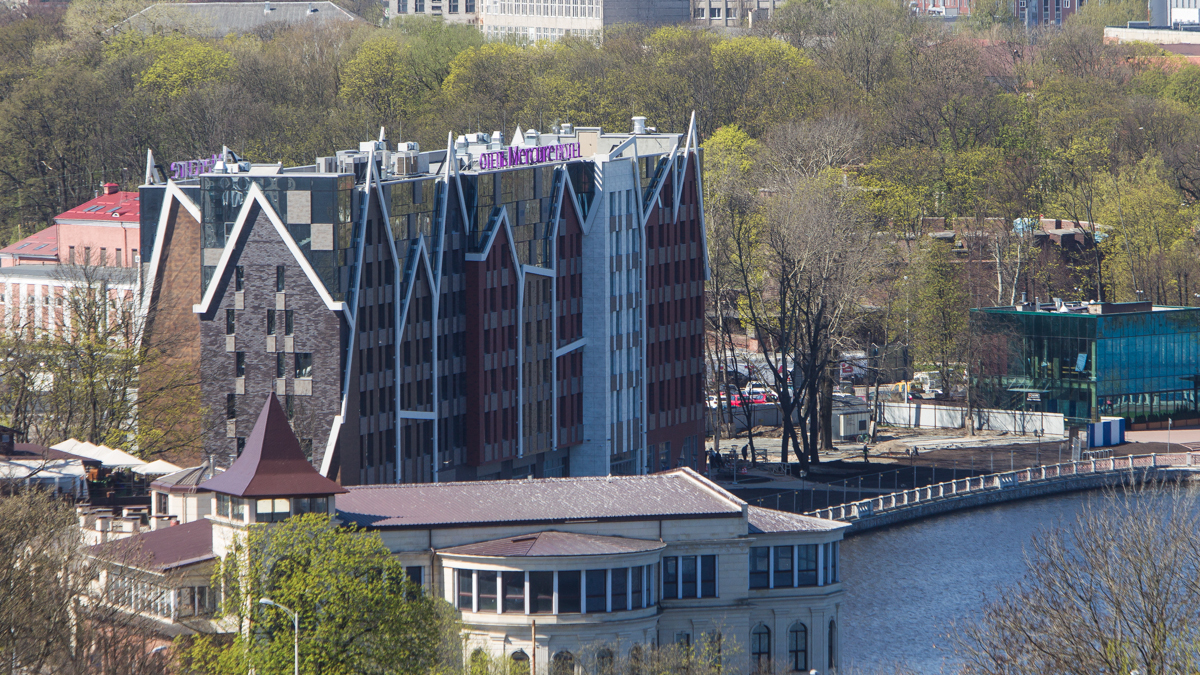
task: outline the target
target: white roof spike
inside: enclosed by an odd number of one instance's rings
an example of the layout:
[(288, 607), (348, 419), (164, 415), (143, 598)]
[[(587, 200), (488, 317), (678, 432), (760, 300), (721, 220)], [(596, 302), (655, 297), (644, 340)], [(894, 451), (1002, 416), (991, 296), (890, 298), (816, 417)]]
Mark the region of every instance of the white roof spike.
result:
[(148, 147), (145, 171), (145, 175), (143, 183), (147, 185), (153, 185), (162, 183), (162, 178), (154, 164), (154, 159), (152, 151)]
[(524, 142), (524, 134), (520, 126), (518, 125), (515, 130), (510, 146), (514, 147), (518, 146)]
[(381, 142), (385, 142), (386, 138), (385, 127), (381, 126), (378, 140)]

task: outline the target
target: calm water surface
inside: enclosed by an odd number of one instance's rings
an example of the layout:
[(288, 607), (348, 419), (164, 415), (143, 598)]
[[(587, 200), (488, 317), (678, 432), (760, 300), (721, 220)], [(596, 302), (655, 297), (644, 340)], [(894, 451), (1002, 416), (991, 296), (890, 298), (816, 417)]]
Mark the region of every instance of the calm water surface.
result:
[(1035, 533), (1060, 521), (1072, 522), (1087, 501), (1103, 499), (1103, 492), (1079, 492), (943, 515), (936, 518), (851, 537), (842, 544), (843, 577), (846, 599), (842, 613), (844, 662), (855, 675), (871, 675), (888, 672), (890, 667), (900, 663), (919, 673), (954, 673), (956, 662), (951, 641), (946, 637), (955, 622), (974, 615), (983, 597), (996, 597), (999, 590), (1020, 580), (1025, 573), (1024, 556)]

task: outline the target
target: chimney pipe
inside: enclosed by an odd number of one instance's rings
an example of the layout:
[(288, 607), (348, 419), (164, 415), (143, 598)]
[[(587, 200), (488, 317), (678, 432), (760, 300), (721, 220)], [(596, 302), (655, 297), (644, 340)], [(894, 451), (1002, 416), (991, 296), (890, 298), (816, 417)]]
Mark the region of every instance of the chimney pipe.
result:
[(633, 124), (633, 134), (646, 134), (646, 117), (642, 116), (635, 116), (632, 118)]
[(119, 188), (118, 184), (109, 182), (102, 184), (103, 194), (107, 195), (111, 195), (117, 193)]

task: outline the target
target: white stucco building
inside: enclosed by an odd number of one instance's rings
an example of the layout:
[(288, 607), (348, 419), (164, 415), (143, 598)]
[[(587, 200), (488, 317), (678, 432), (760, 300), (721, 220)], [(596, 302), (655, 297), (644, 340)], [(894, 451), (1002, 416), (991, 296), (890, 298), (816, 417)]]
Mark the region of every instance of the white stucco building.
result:
[[(147, 614), (175, 627), (196, 614), (194, 598), (203, 595), (210, 608), (212, 593), (194, 587), (212, 564), (246, 528), (313, 511), (331, 511), (344, 522), (378, 533), (412, 578), (461, 611), (469, 658), (477, 649), (499, 658), (536, 658), (537, 673), (565, 673), (605, 652), (618, 657), (653, 644), (703, 645), (717, 638), (730, 647), (728, 665), (738, 672), (836, 672), (839, 656), (838, 632), (843, 596), (839, 573), (839, 543), (847, 525), (749, 505), (687, 467), (649, 475), (342, 487), (322, 477), (305, 461), (279, 402), (271, 395), (243, 453), (229, 470), (187, 490), (191, 475), (156, 483), (155, 510), (180, 508), (183, 525), (140, 534), (136, 544), (159, 554), (158, 564), (177, 576), (139, 574), (138, 580), (188, 578), (189, 588), (140, 589), (138, 593), (156, 600)], [(183, 541), (184, 528), (195, 528), (196, 542)], [(194, 621), (192, 631), (217, 624)], [(190, 601), (184, 613), (175, 606)]]

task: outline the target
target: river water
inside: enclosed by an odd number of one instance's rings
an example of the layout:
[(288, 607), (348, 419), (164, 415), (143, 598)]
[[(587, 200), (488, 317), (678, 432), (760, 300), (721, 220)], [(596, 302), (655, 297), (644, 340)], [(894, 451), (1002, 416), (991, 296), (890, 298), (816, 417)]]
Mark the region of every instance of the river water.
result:
[(985, 597), (996, 597), (1001, 590), (1021, 579), (1025, 572), (1025, 556), (1034, 534), (1059, 522), (1071, 523), (1089, 500), (1103, 499), (1104, 492), (1078, 492), (963, 511), (851, 537), (842, 544), (843, 582), (847, 597), (842, 612), (844, 673), (871, 675), (894, 672), (897, 665), (921, 674), (956, 673), (953, 641), (947, 638), (955, 622), (973, 616)]

